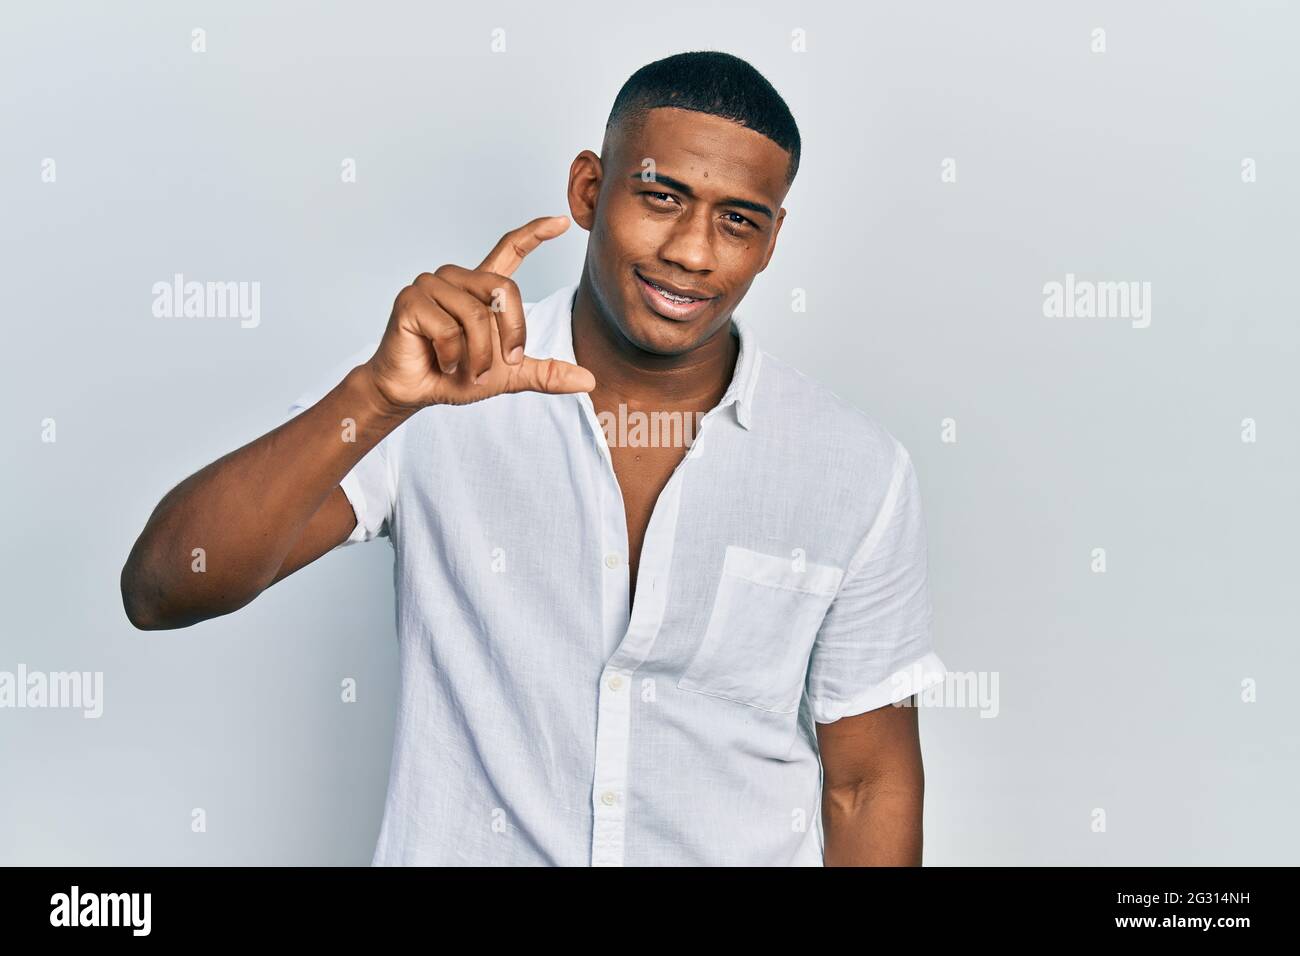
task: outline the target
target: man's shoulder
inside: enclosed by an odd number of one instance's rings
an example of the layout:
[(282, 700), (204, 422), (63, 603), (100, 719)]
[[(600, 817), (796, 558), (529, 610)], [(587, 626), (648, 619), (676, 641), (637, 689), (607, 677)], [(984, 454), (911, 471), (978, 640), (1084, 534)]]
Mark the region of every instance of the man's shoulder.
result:
[(844, 398), (828, 386), (766, 350), (760, 349), (759, 387), (755, 396), (755, 414), (775, 423), (784, 440), (809, 442), (820, 445), (831, 441), (848, 454), (860, 456), (868, 464), (891, 463), (901, 454), (908, 454), (901, 443), (876, 417)]

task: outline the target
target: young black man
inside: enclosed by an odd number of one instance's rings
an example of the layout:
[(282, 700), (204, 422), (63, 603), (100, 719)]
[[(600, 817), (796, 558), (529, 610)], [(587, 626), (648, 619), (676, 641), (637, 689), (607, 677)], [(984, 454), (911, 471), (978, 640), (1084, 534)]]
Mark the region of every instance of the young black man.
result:
[[(567, 177), (570, 215), (590, 235), (579, 281), (528, 304), (510, 277), (525, 256), (569, 227), (567, 217), (541, 217), (507, 234), (475, 269), (449, 264), (420, 275), (398, 295), (381, 340), (347, 363), (331, 386), (302, 398), (285, 424), (186, 479), (155, 510), (122, 571), (126, 613), (138, 628), (176, 628), (232, 611), (333, 548), (386, 535), (394, 548), (401, 693), (389, 788), (374, 864), (497, 865), (919, 865), (923, 777), (915, 706), (915, 695), (945, 676), (932, 643), (925, 528), (916, 473), (906, 449), (880, 424), (758, 347), (751, 326), (732, 314), (774, 253), (801, 150), (797, 126), (781, 96), (749, 63), (724, 53), (689, 52), (655, 62), (634, 73), (615, 98), (600, 154), (582, 150)], [(206, 573), (191, 573), (191, 548), (205, 548)]]

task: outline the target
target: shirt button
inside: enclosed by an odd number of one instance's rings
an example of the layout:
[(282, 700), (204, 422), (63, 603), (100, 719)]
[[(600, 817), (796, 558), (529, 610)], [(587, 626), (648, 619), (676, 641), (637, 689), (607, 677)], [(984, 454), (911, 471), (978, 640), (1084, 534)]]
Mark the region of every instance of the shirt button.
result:
[(615, 802), (616, 798), (616, 794), (612, 791), (605, 791), (601, 796), (602, 803), (608, 806), (612, 806)]
[(613, 690), (617, 690), (621, 688), (623, 684), (623, 680), (621, 676), (615, 674), (608, 682), (608, 686)]
[(620, 559), (618, 555), (614, 553), (610, 553), (605, 556), (604, 561), (607, 568), (614, 569), (618, 567), (620, 562)]

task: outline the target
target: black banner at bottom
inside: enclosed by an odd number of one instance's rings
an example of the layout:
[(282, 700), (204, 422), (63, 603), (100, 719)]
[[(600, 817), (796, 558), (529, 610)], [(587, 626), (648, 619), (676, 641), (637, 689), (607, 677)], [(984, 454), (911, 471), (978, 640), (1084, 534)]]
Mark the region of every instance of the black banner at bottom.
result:
[[(485, 945), (518, 937), (532, 943), (565, 941), (566, 929), (594, 924), (607, 945), (640, 941), (654, 946), (716, 939), (724, 944), (785, 931), (842, 934), (870, 945), (963, 938), (986, 943), (1021, 939), (1113, 937), (1185, 943), (1195, 938), (1228, 945), (1257, 930), (1286, 928), (1280, 909), (1295, 868), (1195, 868), (637, 869), (592, 871), (579, 869), (163, 868), (84, 868), (0, 868), (0, 921), (6, 942), (74, 936), (78, 945), (155, 939), (175, 943), (316, 942), (328, 945), (381, 941), (435, 930), (422, 946), (465, 945), (465, 933), (482, 933)], [(686, 922), (691, 926), (690, 938), (678, 935)]]

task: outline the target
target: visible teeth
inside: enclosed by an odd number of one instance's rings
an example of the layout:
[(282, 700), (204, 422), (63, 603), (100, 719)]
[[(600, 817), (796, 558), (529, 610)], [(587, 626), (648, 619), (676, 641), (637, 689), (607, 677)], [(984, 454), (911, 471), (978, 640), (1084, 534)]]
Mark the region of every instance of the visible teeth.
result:
[(677, 295), (670, 292), (652, 283), (648, 283), (658, 292), (664, 297), (674, 301), (683, 303), (697, 301), (696, 299), (690, 297)]

